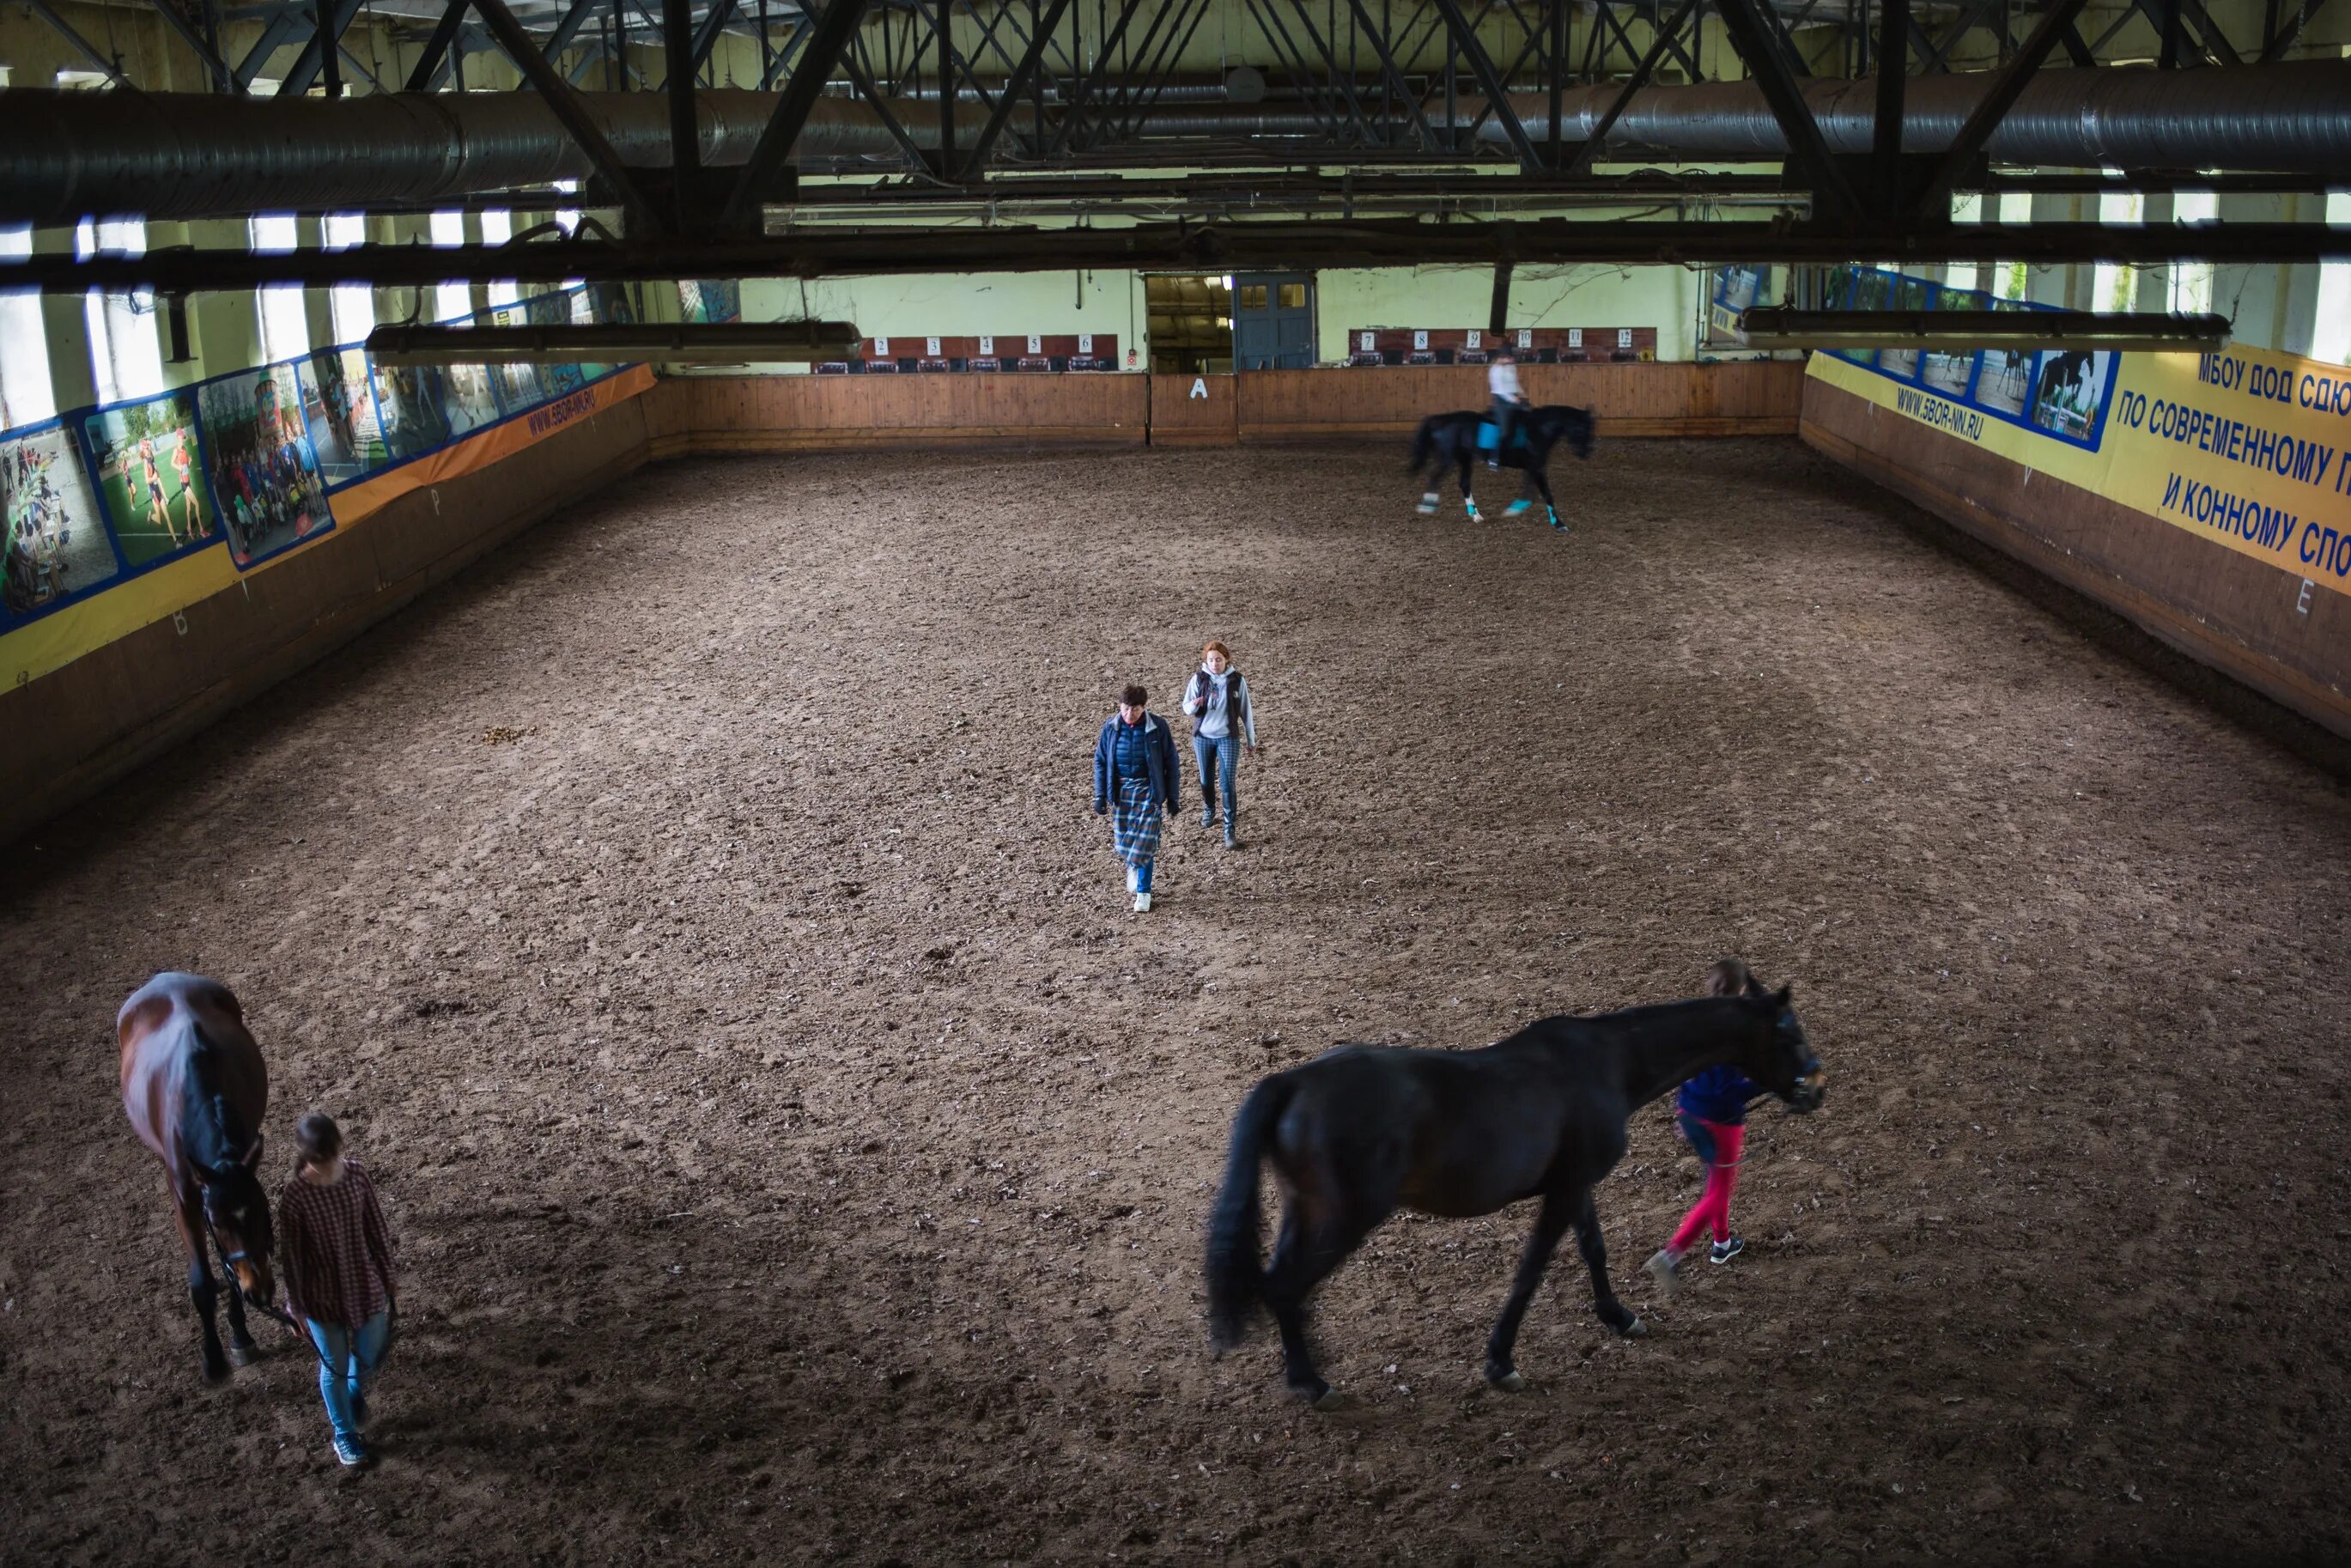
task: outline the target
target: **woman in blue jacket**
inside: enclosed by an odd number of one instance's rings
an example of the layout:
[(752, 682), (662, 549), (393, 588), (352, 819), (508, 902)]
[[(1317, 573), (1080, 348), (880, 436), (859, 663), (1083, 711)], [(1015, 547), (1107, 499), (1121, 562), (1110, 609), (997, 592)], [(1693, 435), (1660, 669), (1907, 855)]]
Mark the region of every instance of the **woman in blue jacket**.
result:
[(1163, 816), (1180, 812), (1180, 774), (1169, 725), (1147, 710), (1145, 689), (1131, 684), (1121, 694), (1118, 713), (1102, 727), (1094, 757), (1093, 810), (1098, 816), (1115, 808), (1113, 822), (1114, 851), (1129, 868), (1128, 883), (1138, 914), (1151, 908), (1153, 867), (1161, 834)]

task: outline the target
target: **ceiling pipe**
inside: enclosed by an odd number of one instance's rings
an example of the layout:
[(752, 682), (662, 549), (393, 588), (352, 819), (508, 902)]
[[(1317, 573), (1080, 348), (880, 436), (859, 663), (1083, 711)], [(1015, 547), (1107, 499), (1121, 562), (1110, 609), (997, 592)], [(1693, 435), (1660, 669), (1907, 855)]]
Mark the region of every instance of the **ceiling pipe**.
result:
[[(134, 214), (172, 221), (397, 203), (408, 206), (588, 177), (590, 162), (537, 93), (398, 94), (335, 99), (14, 89), (0, 99), (0, 222), (68, 223), (91, 214)], [(2242, 170), (2334, 175), (2351, 165), (2351, 65), (2314, 61), (2200, 71), (2051, 70), (2037, 75), (1991, 142), (1994, 160), (2029, 167)], [(1645, 89), (1613, 126), (1607, 145), (1622, 153), (1683, 159), (1777, 161), (1785, 143), (1759, 90), (1747, 82)], [(1275, 141), (1324, 134), (1313, 116), (1293, 110), (1224, 104), (1161, 109), (1142, 117), (1144, 137)], [(666, 100), (658, 94), (580, 93), (587, 113), (628, 166), (658, 169), (671, 162)], [(794, 151), (799, 161), (903, 160), (902, 150), (862, 100), (820, 99)], [(695, 95), (700, 162), (717, 169), (743, 164), (768, 120), (776, 95), (721, 89)], [(1914, 79), (1907, 99), (1904, 149), (1916, 153), (1946, 148), (1992, 78), (1989, 72)], [(1873, 81), (1813, 82), (1806, 89), (1833, 151), (1866, 152), (1874, 111)], [(1617, 89), (1602, 86), (1564, 95), (1562, 139), (1587, 136)], [(915, 146), (935, 146), (938, 117), (907, 102), (901, 121)], [(1543, 99), (1514, 99), (1527, 133), (1540, 141), (1549, 131)], [(1474, 102), (1458, 110), (1466, 128)]]

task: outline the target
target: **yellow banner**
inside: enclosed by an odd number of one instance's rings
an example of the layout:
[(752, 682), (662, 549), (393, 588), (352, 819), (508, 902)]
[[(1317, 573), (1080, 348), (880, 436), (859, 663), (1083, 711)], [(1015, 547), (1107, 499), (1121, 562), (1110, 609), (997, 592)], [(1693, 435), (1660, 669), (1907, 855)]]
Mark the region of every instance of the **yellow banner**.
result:
[(2351, 595), (2351, 369), (2264, 350), (2231, 348), (2206, 353), (2001, 352), (1959, 355), (1904, 350), (1813, 355), (1807, 373), (1897, 413), (2334, 591)]
[(649, 366), (632, 366), (437, 450), (330, 493), (335, 529), (239, 572), (225, 542), (173, 559), (0, 635), (0, 680), (19, 686), (146, 625), (174, 616), (186, 607), (329, 541), (403, 495), (483, 468), (515, 454), (562, 429), (651, 389), (654, 377)]

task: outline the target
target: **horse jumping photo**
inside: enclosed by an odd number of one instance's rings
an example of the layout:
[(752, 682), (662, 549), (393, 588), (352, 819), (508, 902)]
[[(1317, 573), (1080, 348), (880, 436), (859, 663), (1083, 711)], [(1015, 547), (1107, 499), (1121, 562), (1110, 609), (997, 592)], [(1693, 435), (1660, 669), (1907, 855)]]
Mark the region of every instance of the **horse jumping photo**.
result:
[[(1489, 424), (1486, 415), (1473, 411), (1459, 411), (1424, 418), (1414, 435), (1408, 466), (1410, 473), (1425, 476), (1426, 486), (1416, 510), (1431, 516), (1438, 507), (1442, 466), (1448, 462), (1456, 465), (1468, 520), (1482, 521), (1472, 490), (1473, 468), (1482, 458), (1481, 430)], [(1590, 411), (1561, 404), (1527, 408), (1518, 418), (1515, 437), (1510, 450), (1496, 455), (1499, 465), (1522, 470), (1526, 478), (1542, 496), (1551, 527), (1564, 531), (1567, 527), (1559, 515), (1546, 473), (1552, 447), (1564, 437), (1580, 459), (1591, 457), (1595, 421)], [(1504, 514), (1515, 517), (1531, 508), (1523, 491)]]
[[(1541, 1204), (1484, 1356), (1486, 1381), (1508, 1392), (1525, 1386), (1512, 1359), (1520, 1321), (1560, 1239), (1572, 1226), (1591, 1277), (1598, 1316), (1622, 1335), (1646, 1332), (1612, 1291), (1592, 1189), (1624, 1156), (1631, 1113), (1707, 1068), (1728, 1062), (1801, 1114), (1820, 1107), (1825, 1078), (1784, 988), (1768, 993), (1749, 976), (1745, 992), (1587, 1017), (1548, 1017), (1487, 1048), (1464, 1051), (1345, 1045), (1259, 1082), (1244, 1100), (1231, 1131), (1227, 1170), (1209, 1220), (1205, 1269), (1212, 1348), (1219, 1354), (1242, 1343), (1256, 1306), (1266, 1306), (1280, 1330), (1289, 1388), (1321, 1409), (1333, 1408), (1337, 1396), (1317, 1370), (1304, 1331), (1306, 1296), (1398, 1207), (1452, 1218), (1483, 1216), (1531, 1197)], [(1284, 1205), (1271, 1264), (1260, 1265), (1259, 1166), (1270, 1162)]]
[[(121, 1099), (138, 1138), (161, 1160), (188, 1260), (187, 1282), (202, 1326), (204, 1376), (215, 1383), (228, 1376), (230, 1363), (248, 1364), (258, 1352), (245, 1322), (244, 1301), (275, 1316), (270, 1256), (274, 1239), (270, 1202), (256, 1176), (268, 1089), (266, 1068), (234, 994), (217, 982), (187, 973), (159, 973), (127, 999), (118, 1012)], [(217, 1251), (229, 1287), (230, 1353), (225, 1357), (214, 1319), (216, 1291), (206, 1255), (207, 1241)]]

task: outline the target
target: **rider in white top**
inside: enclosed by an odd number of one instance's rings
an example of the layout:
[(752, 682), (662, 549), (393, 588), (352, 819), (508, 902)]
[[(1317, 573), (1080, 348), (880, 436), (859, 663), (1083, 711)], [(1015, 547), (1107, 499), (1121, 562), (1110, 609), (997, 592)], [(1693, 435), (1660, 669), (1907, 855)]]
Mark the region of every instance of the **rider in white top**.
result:
[(1500, 455), (1508, 450), (1513, 435), (1519, 413), (1528, 402), (1520, 382), (1513, 357), (1507, 350), (1497, 352), (1487, 367), (1491, 406), (1490, 416), (1497, 429), (1496, 447), (1488, 456), (1487, 465), (1491, 471), (1499, 468)]

